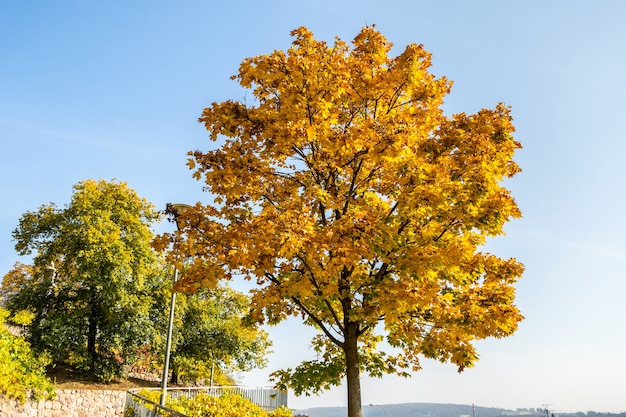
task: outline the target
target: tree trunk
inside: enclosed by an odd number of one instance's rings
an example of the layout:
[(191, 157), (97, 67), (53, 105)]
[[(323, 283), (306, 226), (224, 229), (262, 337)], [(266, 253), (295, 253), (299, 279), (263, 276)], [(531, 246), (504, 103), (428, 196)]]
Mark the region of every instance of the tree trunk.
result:
[(360, 382), (359, 358), (357, 346), (358, 337), (357, 336), (357, 323), (349, 322), (346, 327), (345, 340), (346, 370), (346, 375), (348, 402), (348, 417), (362, 417), (361, 391)]
[(89, 358), (91, 370), (92, 374), (94, 371), (94, 367), (98, 358), (96, 350), (96, 341), (98, 337), (98, 321), (100, 317), (100, 307), (98, 303), (98, 296), (93, 288), (90, 295), (89, 310), (89, 321), (87, 329), (87, 355)]
[(177, 385), (178, 383), (178, 366), (175, 365), (177, 364), (173, 364), (173, 366), (171, 366), (171, 375), (170, 384), (173, 385)]
[(91, 307), (91, 311), (89, 317), (88, 330), (87, 347), (87, 351), (90, 361), (92, 372), (96, 361), (96, 349), (97, 327), (97, 320), (96, 315), (94, 311), (94, 307)]

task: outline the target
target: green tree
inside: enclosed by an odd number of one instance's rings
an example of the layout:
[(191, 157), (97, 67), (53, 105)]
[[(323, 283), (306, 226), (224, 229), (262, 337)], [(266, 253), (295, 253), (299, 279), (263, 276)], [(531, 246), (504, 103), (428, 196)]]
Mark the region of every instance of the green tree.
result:
[(158, 256), (151, 246), (153, 235), (149, 226), (160, 217), (153, 206), (122, 182), (86, 180), (76, 185), (70, 202), (65, 208), (57, 208), (54, 204), (44, 205), (37, 210), (23, 214), (13, 234), (19, 255), (34, 254), (34, 266), (9, 273), (13, 278), (6, 287), (7, 294), (12, 294), (10, 305), (13, 310), (27, 309), (36, 314), (31, 329), (31, 341), (38, 349), (48, 349), (57, 360), (67, 360), (87, 370), (99, 379), (110, 380), (120, 374), (124, 363), (131, 359), (132, 347), (146, 342), (154, 328), (148, 314), (152, 301), (150, 290), (152, 281), (164, 280)]
[[(481, 250), (487, 238), (502, 234), (505, 222), (522, 215), (502, 181), (520, 171), (512, 156), (521, 145), (512, 136), (514, 129), (509, 109), (502, 104), (471, 114), (445, 115), (441, 107), (452, 83), (429, 73), (430, 55), (421, 45), (410, 44), (396, 57), (388, 56), (392, 45), (373, 27), (364, 27), (350, 46), (337, 38), (332, 46), (317, 40), (305, 27), (295, 30), (291, 48), (243, 60), (235, 79), (254, 96), (254, 100), (214, 103), (200, 116), (212, 139), (222, 142), (216, 149), (192, 152), (189, 164), (195, 178), (203, 180), (214, 201), (183, 213), (184, 224), (175, 242), (176, 251), (196, 259), (177, 286), (191, 290), (199, 285), (214, 286), (217, 281), (243, 275), (259, 284), (252, 292), (252, 317), (273, 324), (295, 315), (320, 331), (312, 344), (319, 358), (275, 374), (278, 384), (291, 386), (297, 393), (318, 391), (347, 380), (348, 416), (361, 417), (360, 372), (378, 377), (390, 372), (408, 376), (408, 370), (419, 370), (422, 356), (456, 364), (460, 372), (478, 360), (474, 340), (512, 335), (522, 317), (514, 304), (515, 284), (524, 267), (514, 259), (502, 259)], [(384, 339), (393, 349), (385, 353), (376, 345)]]
[(179, 377), (187, 382), (195, 382), (200, 379), (208, 379), (212, 377), (216, 384), (224, 383), (228, 376), (240, 371), (248, 371), (254, 368), (265, 366), (267, 353), (271, 344), (265, 332), (247, 319), (250, 301), (245, 295), (228, 287), (221, 286), (211, 290), (203, 289), (196, 294), (187, 295), (179, 293), (175, 310), (176, 316), (176, 325), (174, 329), (172, 352), (172, 382), (177, 384)]
[(30, 396), (37, 400), (41, 398), (54, 398), (56, 394), (54, 385), (45, 374), (46, 366), (50, 364), (50, 356), (46, 354), (36, 353), (32, 351), (28, 342), (22, 337), (11, 334), (5, 327), (5, 322), (10, 314), (8, 310), (0, 308), (0, 394), (8, 398), (15, 398), (23, 402)]

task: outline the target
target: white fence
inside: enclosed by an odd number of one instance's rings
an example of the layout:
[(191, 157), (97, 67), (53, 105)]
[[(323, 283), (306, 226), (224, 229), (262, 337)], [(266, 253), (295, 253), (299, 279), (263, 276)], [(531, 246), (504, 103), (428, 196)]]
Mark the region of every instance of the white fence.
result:
[[(215, 397), (219, 397), (225, 394), (237, 394), (268, 411), (272, 411), (282, 406), (287, 407), (287, 392), (273, 389), (260, 387), (256, 388), (252, 387), (248, 387), (232, 386), (233, 387), (204, 387), (182, 388), (168, 388), (167, 393), (170, 398), (194, 397), (199, 394), (204, 393)], [(127, 392), (125, 408), (125, 416), (144, 417), (164, 416), (167, 417), (187, 417), (186, 415), (137, 395), (141, 389), (132, 389)], [(130, 414), (130, 410), (133, 410), (133, 414)], [(161, 390), (156, 388), (151, 390)]]

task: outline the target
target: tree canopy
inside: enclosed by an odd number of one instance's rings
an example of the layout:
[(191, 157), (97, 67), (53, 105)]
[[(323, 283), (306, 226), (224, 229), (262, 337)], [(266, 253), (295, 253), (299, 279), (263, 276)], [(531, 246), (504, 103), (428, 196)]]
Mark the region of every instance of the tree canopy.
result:
[(199, 380), (213, 378), (213, 382), (219, 385), (218, 379), (225, 380), (231, 378), (238, 372), (265, 366), (271, 343), (266, 332), (247, 319), (250, 301), (245, 295), (226, 286), (221, 286), (211, 290), (203, 289), (196, 294), (179, 294), (176, 299), (177, 303), (175, 310), (176, 315), (172, 346), (172, 382), (177, 383), (179, 377), (186, 382), (195, 382)]
[[(214, 201), (185, 212), (178, 237), (161, 236), (160, 246), (174, 241), (176, 251), (193, 257), (177, 287), (189, 291), (240, 275), (257, 282), (252, 292), (251, 316), (259, 322), (276, 323), (295, 315), (320, 331), (311, 344), (319, 356), (293, 369), (279, 370), (273, 375), (280, 386), (293, 388), (297, 394), (315, 392), (347, 380), (349, 417), (361, 416), (360, 372), (376, 376), (420, 369), (420, 356), (455, 363), (461, 371), (477, 362), (474, 340), (512, 335), (522, 317), (514, 303), (514, 286), (524, 267), (514, 259), (503, 259), (482, 250), (487, 238), (503, 234), (503, 224), (522, 215), (502, 181), (521, 171), (512, 158), (520, 145), (513, 137), (514, 128), (509, 108), (503, 104), (471, 114), (445, 115), (441, 105), (452, 84), (448, 79), (430, 74), (431, 56), (421, 45), (410, 44), (396, 57), (389, 56), (392, 44), (372, 26), (366, 26), (349, 45), (337, 38), (332, 46), (316, 39), (304, 26), (292, 32), (293, 44), (289, 49), (245, 59), (233, 79), (252, 93), (253, 100), (213, 103), (200, 117), (217, 149), (191, 151), (188, 164), (195, 178), (204, 182)], [(391, 348), (386, 353), (377, 346), (384, 339)]]
[[(124, 183), (87, 180), (76, 185), (70, 204), (61, 209), (52, 204), (41, 206), (37, 211), (24, 213), (14, 233), (19, 254), (35, 254), (33, 265), (18, 263), (4, 276), (0, 288), (0, 302), (13, 313), (12, 320), (27, 323), (27, 337), (38, 352), (49, 351), (54, 363), (64, 363), (87, 371), (92, 375), (105, 381), (125, 375), (126, 368), (138, 371), (159, 371), (163, 363), (169, 303), (172, 289), (172, 269), (151, 246), (153, 236), (150, 226), (160, 217), (152, 205), (140, 197)], [(266, 355), (271, 344), (265, 332), (247, 318), (249, 311), (249, 298), (225, 285), (191, 295), (178, 297), (173, 347), (173, 380), (181, 375), (187, 383), (213, 376), (216, 381), (231, 381), (236, 372), (264, 366)]]
[(35, 254), (33, 266), (18, 265), (4, 277), (2, 297), (10, 297), (9, 305), (13, 311), (26, 309), (36, 313), (30, 329), (30, 338), (35, 347), (49, 350), (56, 360), (69, 360), (101, 379), (108, 380), (119, 375), (122, 366), (135, 347), (146, 341), (152, 328), (148, 313), (151, 302), (148, 281), (164, 279), (158, 256), (151, 246), (153, 234), (149, 226), (160, 217), (153, 206), (122, 182), (86, 180), (76, 185), (70, 202), (65, 208), (58, 208), (53, 204), (43, 205), (37, 210), (23, 214), (13, 234), (19, 255)]

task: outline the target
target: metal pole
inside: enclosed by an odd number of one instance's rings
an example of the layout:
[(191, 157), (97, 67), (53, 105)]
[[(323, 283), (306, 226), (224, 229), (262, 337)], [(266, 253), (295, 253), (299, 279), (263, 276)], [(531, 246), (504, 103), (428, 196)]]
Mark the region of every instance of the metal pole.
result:
[[(176, 294), (172, 287), (172, 292), (168, 325), (166, 344), (165, 360), (162, 378), (162, 384), (161, 386), (162, 390), (160, 402), (160, 406), (164, 406), (167, 395), (167, 382), (169, 367), (172, 333), (174, 318), (174, 314)], [(166, 210), (172, 210), (169, 212), (173, 215), (177, 230), (180, 230), (179, 217), (182, 213), (190, 208), (190, 206), (185, 204), (170, 204)], [(175, 284), (178, 278), (178, 271), (176, 267), (174, 267), (174, 272), (173, 283)]]
[[(161, 384), (162, 391), (160, 401), (160, 405), (164, 407), (167, 394), (167, 382), (169, 367), (170, 354), (172, 334), (174, 317), (174, 311), (175, 305), (176, 293), (172, 290), (171, 300), (166, 343), (165, 361), (164, 366)], [(178, 276), (178, 270), (174, 267), (174, 275), (173, 282), (176, 283)]]

